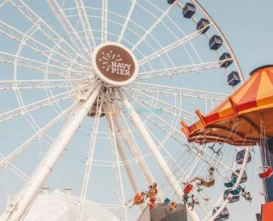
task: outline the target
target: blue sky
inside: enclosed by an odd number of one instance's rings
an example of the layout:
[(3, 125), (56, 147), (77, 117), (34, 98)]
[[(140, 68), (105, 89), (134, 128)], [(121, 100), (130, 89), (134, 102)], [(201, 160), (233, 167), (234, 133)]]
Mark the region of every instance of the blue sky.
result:
[[(260, 66), (273, 63), (272, 51), (273, 49), (273, 29), (272, 31), (273, 16), (272, 12), (273, 6), (273, 2), (269, 0), (261, 1), (256, 0), (240, 1), (233, 0), (227, 1), (201, 0), (201, 2), (210, 13), (225, 35), (232, 47), (242, 69), (245, 79), (249, 78), (249, 73), (254, 69)], [(230, 205), (229, 207), (232, 214), (232, 221), (246, 220), (250, 221), (254, 221), (256, 220), (253, 213), (259, 212), (258, 204), (254, 206), (256, 198), (252, 206), (239, 204), (239, 207), (235, 205)], [(255, 187), (256, 195), (259, 190)], [(252, 176), (256, 176), (255, 171)], [(261, 196), (255, 195), (259, 198)]]

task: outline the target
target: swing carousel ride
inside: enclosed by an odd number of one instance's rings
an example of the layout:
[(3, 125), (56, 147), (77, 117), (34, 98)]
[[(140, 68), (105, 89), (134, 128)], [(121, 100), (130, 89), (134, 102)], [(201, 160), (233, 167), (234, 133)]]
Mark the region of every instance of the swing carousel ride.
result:
[[(244, 80), (237, 60), (225, 37), (211, 16), (197, 1), (171, 0), (120, 0), (118, 4), (114, 1), (53, 0), (39, 1), (13, 0), (1, 0), (0, 5), (0, 64), (1, 68), (0, 85), (2, 104), (0, 108), (1, 146), (0, 150), (1, 198), (2, 221), (31, 220), (32, 209), (44, 188), (58, 189), (70, 186), (77, 197), (73, 198), (74, 220), (86, 220), (87, 203), (91, 200), (116, 216), (118, 221), (135, 220), (146, 207), (155, 210), (161, 208), (172, 214), (180, 207), (185, 208), (189, 220), (224, 220), (230, 216), (226, 203), (237, 202), (241, 196), (251, 203), (252, 195), (248, 188), (243, 187), (249, 180), (249, 166), (257, 156), (249, 145), (264, 145), (273, 132), (269, 124), (267, 112), (258, 110), (269, 108), (272, 97), (266, 98), (271, 93), (259, 85), (272, 82), (271, 67), (255, 72), (245, 85), (228, 97)], [(267, 165), (259, 176), (264, 179), (270, 176), (271, 165)], [(46, 213), (36, 211), (40, 220), (45, 220)], [(185, 136), (181, 132), (181, 119)], [(249, 87), (255, 88), (254, 92), (250, 92)], [(200, 112), (209, 113), (204, 116)]]

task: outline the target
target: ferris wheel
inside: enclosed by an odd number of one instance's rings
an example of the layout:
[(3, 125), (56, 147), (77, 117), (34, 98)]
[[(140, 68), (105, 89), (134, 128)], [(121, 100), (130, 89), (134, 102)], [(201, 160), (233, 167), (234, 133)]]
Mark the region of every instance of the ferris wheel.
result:
[[(243, 79), (239, 65), (233, 52), (224, 35), (205, 9), (197, 1), (171, 0), (132, 0), (114, 1), (52, 0), (42, 1), (2, 0), (0, 7), (0, 31), (1, 35), (0, 50), (0, 63), (2, 72), (0, 81), (1, 99), (0, 127), (1, 133), (1, 154), (0, 165), (5, 182), (6, 200), (7, 204), (4, 214), (5, 220), (23, 220), (43, 187), (63, 188), (70, 185), (79, 197), (77, 220), (83, 220), (85, 199), (92, 199), (115, 213), (122, 220), (135, 220), (147, 204), (143, 203), (130, 209), (126, 204), (129, 199), (156, 183), (158, 192), (152, 206), (161, 203), (167, 208), (171, 201), (186, 209), (188, 217), (192, 220), (213, 220), (217, 217), (226, 215), (226, 205), (231, 201), (228, 187), (235, 187), (239, 184), (247, 181), (246, 165), (252, 160), (250, 149), (234, 148), (219, 142), (211, 145), (198, 145), (189, 143), (181, 131), (180, 120), (192, 125), (197, 119), (195, 111), (198, 107), (203, 112), (207, 112), (226, 98)], [(184, 200), (185, 194), (195, 200), (191, 203)]]

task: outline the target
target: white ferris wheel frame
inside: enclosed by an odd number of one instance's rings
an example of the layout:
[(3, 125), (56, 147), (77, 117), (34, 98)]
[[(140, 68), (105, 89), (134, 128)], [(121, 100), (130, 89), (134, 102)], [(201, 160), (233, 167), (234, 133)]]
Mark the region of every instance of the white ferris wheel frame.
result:
[[(30, 177), (25, 187), (10, 209), (6, 212), (7, 220), (17, 221), (24, 217), (30, 206), (40, 190), (45, 180), (48, 176), (75, 132), (89, 112), (98, 96), (100, 91), (103, 86), (101, 82), (97, 80), (97, 86), (91, 89), (86, 101), (79, 103), (77, 112), (52, 145), (49, 153), (43, 160), (38, 171)], [(51, 1), (47, 1), (53, 12), (59, 20), (75, 47), (84, 49), (83, 53), (89, 54), (96, 44), (92, 33), (92, 29), (82, 0), (75, 0), (79, 12), (79, 16), (84, 28), (84, 36), (89, 44), (87, 49), (56, 0)], [(136, 112), (133, 112), (128, 115), (146, 143), (177, 196), (180, 198), (183, 194), (180, 186), (159, 150), (155, 142), (151, 136), (145, 125)], [(28, 16), (29, 20), (33, 23), (34, 27), (40, 23), (47, 29), (46, 36), (59, 39), (59, 44), (56, 44), (57, 49), (64, 50), (62, 43), (70, 50), (78, 54), (79, 59), (85, 62), (81, 67), (90, 69), (86, 64), (91, 63), (73, 49), (70, 45), (21, 0), (5, 0), (0, 7), (9, 2), (17, 7), (20, 12)], [(62, 64), (56, 60), (61, 66), (40, 62), (20, 56), (20, 48), (16, 55), (0, 52), (0, 61), (19, 67), (30, 68), (37, 71), (43, 72), (45, 68), (56, 68), (76, 74), (80, 74), (81, 70), (73, 70), (73, 67)], [(10, 37), (15, 36), (19, 42), (25, 42), (31, 49), (38, 51), (40, 47), (50, 50), (50, 54), (55, 53), (75, 63), (67, 54), (61, 54), (54, 48), (52, 49), (47, 46), (42, 44), (34, 38), (19, 31), (0, 20), (1, 25), (0, 32), (4, 33)], [(0, 122), (22, 114), (22, 110), (30, 112), (46, 104), (45, 102), (52, 104), (57, 102), (67, 94), (65, 93), (61, 95), (51, 96), (50, 100), (36, 103), (31, 105), (25, 105), (20, 101), (22, 107), (10, 112), (5, 113), (0, 115)], [(22, 81), (17, 80), (1, 82), (0, 90), (14, 90), (44, 88), (45, 86), (43, 81), (33, 80)], [(155, 180), (139, 150), (134, 144), (129, 137), (124, 137), (126, 143), (134, 157), (138, 159), (138, 164), (145, 178), (148, 183), (153, 183)], [(0, 162), (0, 167), (6, 164), (10, 164), (10, 160), (19, 154), (35, 139), (43, 134), (47, 130), (65, 114), (65, 112), (60, 116), (43, 128), (27, 141), (19, 147), (16, 151), (5, 157)], [(163, 48), (159, 51), (137, 62), (142, 65), (148, 62), (157, 56), (165, 53), (199, 35), (201, 31), (198, 31), (189, 36)], [(242, 81), (243, 79), (239, 64), (228, 42), (223, 34), (214, 21), (201, 5), (195, 0), (193, 1), (208, 19), (221, 36), (231, 55)], [(176, 68), (175, 73), (181, 73), (219, 67), (220, 61), (206, 63), (184, 67)], [(103, 0), (102, 29), (101, 42), (107, 42), (107, 26), (108, 0)], [(176, 0), (175, 3), (166, 10), (162, 15), (131, 50), (134, 51), (154, 28), (161, 22), (175, 4), (183, 8), (183, 5)], [(132, 13), (137, 1), (133, 0), (118, 40), (119, 44), (123, 37)], [(66, 87), (66, 80), (47, 80), (46, 89)], [(115, 142), (114, 153), (125, 161), (126, 157), (122, 150), (119, 138), (114, 138)], [(129, 166), (124, 165), (134, 191), (138, 191), (137, 183)], [(119, 96), (124, 106), (129, 109), (133, 109), (132, 105), (121, 90), (118, 89)], [(123, 129), (117, 118), (113, 117), (111, 120), (112, 131), (116, 130), (122, 133)], [(243, 175), (243, 171), (246, 165), (249, 152), (249, 148), (246, 148), (246, 153), (236, 185), (238, 185)], [(83, 187), (82, 196), (85, 200), (89, 172), (91, 168), (86, 167), (85, 181)], [(227, 199), (210, 220), (218, 216), (228, 202)], [(200, 220), (193, 211), (188, 210), (188, 214), (192, 220)], [(169, 70), (161, 69), (159, 76), (164, 76)], [(79, 220), (82, 220), (82, 208), (79, 214)], [(191, 91), (190, 96), (194, 96), (195, 91)], [(126, 220), (126, 211), (122, 216)], [(18, 93), (18, 100), (22, 99)], [(92, 157), (90, 157), (90, 164), (92, 164)], [(151, 71), (151, 75), (157, 73)], [(140, 81), (135, 84), (143, 84)], [(123, 192), (122, 186), (119, 192)], [(121, 212), (125, 208), (121, 208)], [(59, 84), (63, 81), (64, 84)]]

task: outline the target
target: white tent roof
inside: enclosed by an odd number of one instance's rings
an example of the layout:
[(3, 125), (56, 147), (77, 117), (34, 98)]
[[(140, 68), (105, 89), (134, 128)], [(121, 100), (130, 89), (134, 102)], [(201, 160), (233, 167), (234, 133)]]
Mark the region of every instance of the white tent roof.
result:
[[(59, 190), (52, 191), (54, 192), (39, 195), (30, 210), (24, 221), (73, 221), (77, 220), (77, 215), (79, 207), (79, 197), (64, 193)], [(118, 221), (119, 219), (113, 214), (102, 206), (96, 203), (86, 200), (84, 208), (84, 216), (83, 221)]]

